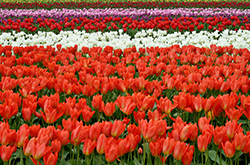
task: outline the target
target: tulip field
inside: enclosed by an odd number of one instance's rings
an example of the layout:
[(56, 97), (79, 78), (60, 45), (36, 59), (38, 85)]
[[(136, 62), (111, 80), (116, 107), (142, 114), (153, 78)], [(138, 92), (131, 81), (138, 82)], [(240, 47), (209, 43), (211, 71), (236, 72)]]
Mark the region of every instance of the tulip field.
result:
[(159, 165), (163, 164), (178, 165), (248, 165), (250, 161), (250, 22), (250, 3), (243, 1), (234, 2), (216, 1), (183, 1), (179, 2), (167, 1), (137, 1), (129, 2), (115, 1), (111, 2), (87, 1), (83, 2), (41, 1), (16, 2), (10, 1), (0, 1), (0, 158), (0, 165), (107, 165)]

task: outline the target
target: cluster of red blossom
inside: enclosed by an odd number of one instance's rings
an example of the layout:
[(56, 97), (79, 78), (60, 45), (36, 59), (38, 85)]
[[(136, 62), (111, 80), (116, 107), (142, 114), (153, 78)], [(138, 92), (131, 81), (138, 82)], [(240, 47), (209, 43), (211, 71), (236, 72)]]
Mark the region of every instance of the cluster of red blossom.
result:
[[(149, 161), (154, 157), (164, 162), (171, 161), (171, 159), (181, 160), (184, 165), (192, 162), (196, 144), (201, 154), (210, 148), (207, 146), (213, 144), (224, 151), (226, 156), (231, 159), (237, 150), (249, 155), (250, 145), (250, 134), (248, 129), (237, 123), (239, 119), (250, 120), (249, 71), (250, 52), (246, 49), (236, 49), (232, 46), (224, 47), (213, 45), (209, 48), (200, 48), (192, 46), (185, 46), (181, 48), (177, 45), (165, 48), (154, 47), (148, 48), (140, 48), (137, 52), (135, 47), (122, 50), (108, 46), (104, 48), (98, 47), (88, 48), (83, 46), (79, 52), (77, 45), (66, 49), (57, 44), (56, 48), (50, 47), (36, 46), (22, 47), (0, 46), (0, 72), (1, 76), (0, 87), (0, 115), (4, 121), (0, 123), (0, 158), (5, 162), (9, 161), (12, 153), (19, 149), (20, 153), (25, 155), (25, 161), (30, 159), (36, 164), (43, 160), (44, 165), (55, 164), (60, 161), (58, 157), (62, 155), (61, 159), (70, 160), (63, 156), (63, 150), (67, 145), (78, 149), (83, 142), (82, 155), (86, 155), (86, 160), (91, 161), (88, 156), (95, 152), (100, 155), (104, 154), (107, 161), (121, 160), (125, 157), (130, 159), (129, 153), (144, 153), (138, 156), (138, 160), (142, 162)], [(74, 151), (70, 158), (74, 161)], [(151, 153), (146, 158), (145, 153)], [(148, 144), (150, 152), (146, 150)], [(23, 162), (22, 155), (19, 161)], [(86, 58), (87, 53), (90, 57)]]
[(177, 31), (183, 32), (187, 31), (191, 32), (195, 30), (197, 31), (204, 30), (212, 31), (217, 30), (221, 31), (225, 29), (237, 30), (240, 29), (244, 30), (249, 30), (250, 26), (248, 18), (246, 17), (242, 20), (235, 16), (231, 16), (230, 18), (214, 17), (206, 18), (181, 17), (171, 20), (167, 17), (159, 17), (153, 18), (147, 21), (142, 20), (140, 21), (131, 19), (133, 18), (123, 17), (124, 18), (116, 17), (108, 17), (96, 19), (92, 19), (84, 18), (83, 17), (70, 19), (71, 18), (65, 18), (64, 21), (57, 21), (53, 19), (46, 19), (38, 18), (36, 21), (32, 18), (27, 18), (22, 21), (9, 19), (6, 21), (2, 21), (2, 25), (0, 25), (0, 30), (8, 32), (14, 30), (18, 32), (23, 31), (35, 32), (40, 31), (53, 31), (58, 33), (63, 30), (72, 30), (76, 29), (81, 30), (85, 30), (88, 32), (95, 32), (99, 31), (106, 32), (113, 30), (123, 29), (123, 31), (129, 34), (134, 32), (134, 30), (147, 29), (156, 29), (167, 30), (169, 33)]

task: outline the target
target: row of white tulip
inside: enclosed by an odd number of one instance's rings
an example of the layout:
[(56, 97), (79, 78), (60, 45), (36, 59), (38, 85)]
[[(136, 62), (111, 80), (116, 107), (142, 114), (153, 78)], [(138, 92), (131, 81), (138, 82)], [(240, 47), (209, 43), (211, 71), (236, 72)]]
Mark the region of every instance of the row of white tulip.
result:
[(123, 49), (129, 47), (136, 46), (137, 48), (142, 47), (149, 47), (153, 46), (166, 47), (177, 44), (181, 46), (186, 45), (194, 45), (200, 47), (208, 47), (212, 44), (216, 44), (218, 46), (228, 46), (232, 45), (236, 48), (246, 48), (250, 49), (250, 31), (244, 30), (233, 31), (225, 30), (221, 32), (217, 31), (211, 33), (206, 31), (202, 31), (198, 33), (194, 32), (186, 32), (183, 34), (179, 32), (176, 32), (172, 34), (167, 34), (167, 32), (162, 30), (154, 31), (150, 29), (136, 33), (134, 38), (132, 38), (121, 30), (113, 32), (107, 32), (103, 33), (99, 32), (93, 33), (87, 33), (84, 31), (80, 31), (76, 30), (72, 31), (61, 31), (58, 35), (51, 32), (39, 32), (35, 35), (27, 34), (23, 32), (17, 33), (2, 33), (0, 36), (0, 44), (3, 45), (20, 46), (42, 45), (46, 46), (49, 45), (54, 46), (58, 44), (62, 44), (62, 47), (68, 47), (73, 46), (76, 44), (78, 45), (79, 49), (83, 46), (89, 47), (98, 46), (104, 47), (108, 45), (114, 47), (114, 49)]

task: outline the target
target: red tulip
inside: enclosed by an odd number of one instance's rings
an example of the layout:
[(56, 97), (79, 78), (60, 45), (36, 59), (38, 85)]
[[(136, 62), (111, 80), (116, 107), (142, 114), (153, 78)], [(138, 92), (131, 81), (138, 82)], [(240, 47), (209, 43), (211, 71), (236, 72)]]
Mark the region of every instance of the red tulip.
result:
[(91, 112), (85, 109), (82, 111), (82, 115), (84, 122), (88, 123), (92, 117), (94, 115), (95, 111), (91, 111)]
[(116, 109), (115, 104), (113, 103), (107, 103), (103, 108), (103, 110), (105, 114), (105, 115), (109, 117), (110, 116), (112, 116)]
[(5, 145), (11, 145), (15, 142), (16, 138), (16, 131), (14, 130), (12, 130), (7, 127), (8, 128), (3, 128), (3, 130), (0, 130), (0, 144)]
[(125, 125), (122, 121), (118, 120), (115, 120), (112, 127), (111, 131), (111, 135), (114, 137), (119, 137), (124, 131), (126, 127), (126, 123)]
[(62, 130), (58, 131), (58, 138), (60, 141), (62, 146), (64, 146), (68, 144), (69, 142), (69, 136), (70, 136), (68, 131), (66, 130)]
[(167, 114), (163, 114), (163, 115), (157, 110), (156, 110), (153, 112), (149, 110), (148, 113), (148, 118), (149, 120), (152, 119), (155, 121), (162, 119), (167, 116), (165, 115)]
[(23, 118), (25, 121), (29, 121), (31, 119), (32, 111), (30, 108), (31, 107), (25, 108), (23, 106), (22, 110), (22, 114)]
[(11, 157), (12, 153), (16, 151), (16, 146), (15, 145), (13, 146), (8, 146), (2, 145), (0, 148), (0, 153), (1, 159), (5, 162), (9, 161), (10, 157)]
[(201, 112), (202, 108), (203, 100), (200, 96), (199, 94), (195, 97), (193, 97), (193, 102), (194, 110), (197, 112)]
[(99, 112), (103, 112), (103, 109), (102, 108), (104, 107), (104, 103), (102, 99), (102, 95), (96, 95), (94, 96), (93, 97), (92, 104), (93, 108), (97, 109)]
[(236, 133), (234, 137), (234, 140), (235, 144), (234, 142), (235, 146), (235, 149), (241, 151), (245, 146), (249, 138), (250, 137), (248, 137), (241, 132), (242, 133)]
[(94, 124), (90, 127), (89, 132), (89, 139), (93, 141), (96, 141), (100, 135), (102, 131), (103, 124), (102, 123), (98, 123), (98, 122)]
[(181, 160), (183, 165), (190, 165), (192, 161), (193, 157), (194, 150), (194, 146), (189, 146), (187, 151), (184, 155)]
[(79, 125), (72, 131), (71, 136), (70, 144), (71, 143), (73, 145), (79, 145), (81, 142), (89, 137), (89, 132), (90, 128), (89, 126), (85, 126)]
[(179, 142), (176, 142), (173, 152), (173, 157), (177, 160), (181, 160), (185, 154), (188, 149), (189, 145), (187, 147), (186, 143), (178, 141)]
[(191, 131), (193, 130), (190, 129), (191, 125), (191, 124), (184, 126), (180, 133), (180, 140), (182, 141), (186, 141), (190, 136), (192, 132)]
[(200, 135), (197, 140), (197, 142), (198, 148), (200, 152), (205, 152), (205, 150), (206, 150), (208, 145), (211, 141), (211, 136), (212, 136), (209, 132), (205, 132), (205, 134)]
[(118, 146), (118, 155), (116, 156), (120, 157), (127, 153), (129, 151), (130, 145), (130, 141), (127, 139), (119, 139)]
[(48, 153), (43, 156), (44, 165), (56, 165), (58, 159), (58, 155), (57, 151), (54, 155), (50, 150)]
[(17, 114), (18, 110), (18, 106), (16, 102), (15, 102), (10, 98), (8, 98), (8, 100), (7, 98), (3, 104), (0, 104), (0, 115), (5, 119), (3, 120), (8, 120), (13, 116)]
[(136, 147), (139, 143), (141, 141), (141, 137), (138, 135), (134, 135), (131, 133), (130, 133), (126, 136), (128, 137), (126, 137), (130, 144), (128, 151), (130, 152), (134, 151)]
[(105, 157), (108, 162), (112, 162), (117, 158), (118, 154), (118, 145), (114, 143), (113, 143), (110, 145), (105, 147)]
[(233, 120), (234, 121), (229, 121), (225, 124), (226, 126), (226, 134), (228, 137), (229, 138), (233, 138), (235, 133), (241, 128), (241, 123), (238, 125), (237, 121)]
[(141, 131), (140, 128), (139, 128), (134, 124), (130, 124), (129, 126), (128, 124), (127, 130), (130, 135), (130, 133), (133, 134), (135, 137), (136, 135), (140, 136), (141, 135)]
[(198, 124), (200, 132), (203, 132), (203, 127), (207, 124), (209, 124), (211, 119), (207, 119), (206, 117), (202, 117), (198, 120)]
[(147, 120), (143, 120), (139, 121), (139, 127), (144, 138), (144, 139), (149, 140), (156, 134), (156, 128), (157, 130), (155, 123), (154, 125), (154, 121), (151, 119), (148, 124)]
[(158, 102), (157, 100), (157, 109), (167, 114), (168, 115), (170, 114), (172, 110), (178, 106), (177, 102), (176, 104), (172, 104), (172, 102), (168, 99), (167, 98), (163, 99), (162, 96)]
[(139, 121), (145, 118), (145, 112), (143, 111), (139, 111), (135, 112), (134, 110), (133, 115), (134, 117), (136, 122), (139, 123)]
[(214, 144), (218, 146), (220, 146), (222, 141), (223, 141), (226, 131), (226, 127), (225, 126), (221, 126), (221, 127), (216, 126), (216, 128), (214, 130), (213, 136)]
[(160, 139), (154, 142), (150, 142), (149, 146), (152, 156), (157, 157), (161, 154), (162, 150), (162, 145), (164, 141), (164, 139)]
[(162, 151), (164, 155), (168, 155), (172, 154), (176, 143), (177, 142), (173, 139), (169, 139), (171, 138), (167, 137), (164, 142), (163, 145)]
[(189, 127), (191, 133), (189, 138), (191, 141), (195, 141), (197, 139), (198, 135), (198, 128), (196, 123), (192, 125), (191, 125), (190, 129)]
[(96, 141), (91, 141), (90, 139), (86, 139), (84, 142), (83, 149), (83, 153), (87, 156), (89, 156), (94, 150), (97, 144)]
[(62, 124), (64, 128), (65, 129), (69, 132), (71, 133), (73, 130), (74, 128), (75, 130), (76, 125), (75, 124), (75, 120), (73, 120), (70, 118), (66, 119), (68, 120), (63, 119), (62, 122)]
[(246, 143), (244, 147), (241, 151), (246, 154), (249, 153), (250, 149), (250, 140), (249, 135)]
[(29, 138), (29, 129), (28, 125), (24, 124), (19, 128), (19, 131), (18, 129), (16, 137), (16, 141), (15, 143), (19, 148), (23, 146), (24, 141)]
[(55, 153), (59, 153), (61, 149), (61, 143), (58, 139), (54, 139), (56, 140), (53, 140), (51, 144), (53, 152)]
[(234, 143), (236, 142), (234, 142), (232, 143), (228, 141), (226, 141), (224, 145), (223, 143), (221, 144), (225, 154), (228, 158), (232, 158), (234, 155), (236, 150), (235, 147)]
[(34, 142), (32, 146), (31, 147), (31, 153), (33, 157), (33, 158), (37, 160), (41, 158), (53, 148), (51, 147), (46, 146), (46, 144), (44, 143), (41, 144)]
[(107, 137), (111, 136), (111, 131), (113, 124), (110, 122), (106, 121), (102, 122), (104, 123), (102, 129), (102, 133), (106, 135)]
[(238, 121), (243, 114), (243, 113), (242, 109), (236, 110), (238, 109), (232, 108), (228, 109), (226, 109), (225, 112), (228, 117), (230, 120), (234, 120)]
[(29, 139), (31, 140), (27, 139), (26, 139), (23, 145), (23, 151), (24, 155), (28, 157), (29, 156), (31, 156), (31, 151), (33, 144), (35, 144), (37, 141), (37, 139), (33, 137), (34, 138)]
[(99, 154), (103, 154), (105, 150), (106, 142), (107, 139), (105, 135), (103, 134), (102, 134), (98, 137), (97, 142), (96, 149), (98, 153)]

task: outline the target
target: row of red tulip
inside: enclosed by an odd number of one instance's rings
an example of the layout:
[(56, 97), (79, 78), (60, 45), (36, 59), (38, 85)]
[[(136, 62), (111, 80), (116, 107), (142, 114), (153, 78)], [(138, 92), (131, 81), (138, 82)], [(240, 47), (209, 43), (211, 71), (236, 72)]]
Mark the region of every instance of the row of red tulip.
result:
[[(86, 90), (85, 88), (92, 88), (85, 85), (93, 85), (91, 93), (85, 95), (91, 95), (100, 90), (104, 94), (115, 89), (115, 88), (124, 92), (132, 88), (135, 92), (137, 88), (142, 89), (146, 89), (149, 94), (153, 92), (152, 88), (155, 87), (161, 91), (164, 89), (171, 89), (175, 88), (184, 91), (204, 93), (207, 88), (211, 90), (215, 89), (224, 92), (230, 90), (237, 92), (240, 88), (244, 93), (248, 93), (248, 83), (247, 76), (249, 71), (247, 62), (249, 59), (249, 51), (246, 49), (239, 50), (228, 47), (224, 50), (219, 47), (219, 51), (223, 50), (223, 55), (219, 56), (215, 53), (217, 48), (212, 46), (212, 54), (210, 49), (204, 49), (207, 55), (201, 53), (201, 49), (196, 50), (198, 54), (193, 54), (191, 46), (182, 48), (174, 47), (171, 49), (159, 49), (161, 53), (157, 57), (157, 49), (148, 50), (149, 56), (144, 56), (146, 50), (140, 49), (140, 53), (134, 52), (133, 48), (124, 50), (123, 57), (118, 57), (112, 55), (113, 47), (106, 47), (103, 53), (101, 48), (97, 48), (90, 50), (83, 47), (81, 53), (76, 51), (77, 47), (72, 49), (67, 49), (73, 53), (63, 53), (67, 50), (62, 48), (62, 53), (54, 50), (47, 52), (41, 52), (33, 51), (20, 53), (18, 47), (13, 48), (14, 53), (22, 56), (20, 57), (12, 56), (10, 49), (6, 47), (0, 47), (2, 51), (8, 57), (0, 56), (1, 68), (0, 72), (2, 76), (9, 76), (14, 75), (18, 79), (3, 78), (1, 81), (1, 89), (6, 90), (14, 88), (18, 85), (23, 88), (30, 78), (22, 78), (23, 76), (36, 77), (36, 81), (29, 85), (24, 92), (28, 93), (37, 92), (45, 87), (51, 89), (55, 87), (57, 92), (63, 92), (70, 94), (73, 92), (80, 94), (81, 89)], [(145, 79), (155, 75), (161, 75), (163, 71), (162, 80), (149, 81)], [(236, 55), (240, 53), (240, 56), (230, 56), (224, 52), (230, 52)], [(81, 55), (87, 53), (91, 54), (91, 58), (86, 58)], [(29, 62), (30, 67), (20, 66)], [(117, 63), (112, 65), (109, 64), (115, 61), (111, 59), (116, 59)], [(117, 77), (107, 78), (104, 77), (113, 75)], [(135, 73), (138, 69), (138, 79)], [(189, 53), (185, 55), (185, 48)], [(123, 52), (120, 50), (119, 56)], [(42, 66), (40, 61), (44, 61)], [(65, 87), (69, 87), (67, 92)], [(90, 75), (95, 73), (97, 76)], [(60, 63), (65, 64), (62, 67)], [(30, 89), (32, 85), (33, 90)]]
[[(9, 19), (6, 21), (2, 21), (2, 25), (0, 25), (0, 31), (10, 31), (15, 30), (19, 32), (24, 30), (32, 32), (48, 30), (51, 31), (59, 32), (63, 30), (72, 30), (76, 29), (81, 30), (86, 30), (87, 32), (98, 31), (106, 31), (122, 29), (126, 32), (130, 29), (134, 30), (147, 29), (158, 29), (172, 31), (181, 31), (208, 30), (217, 30), (221, 31), (225, 29), (244, 29), (249, 30), (250, 26), (248, 18), (246, 17), (242, 20), (236, 16), (232, 16), (231, 18), (214, 17), (206, 18), (181, 17), (176, 19), (171, 20), (167, 17), (159, 17), (153, 18), (147, 21), (141, 20), (143, 21), (134, 20), (128, 17), (119, 18), (121, 17), (112, 18), (114, 17), (109, 17), (94, 19), (82, 18), (84, 17), (70, 19), (65, 17), (64, 21), (57, 21), (53, 19), (45, 19), (39, 18), (35, 20), (32, 18), (27, 18), (22, 21), (20, 19), (16, 20)], [(128, 32), (129, 34), (132, 32)]]
[(127, 96), (118, 96), (114, 102), (110, 101), (109, 99), (105, 100), (102, 95), (96, 95), (90, 98), (90, 102), (83, 98), (79, 98), (79, 99), (68, 97), (65, 102), (59, 102), (60, 98), (58, 93), (48, 96), (46, 95), (39, 98), (33, 95), (28, 95), (22, 99), (19, 94), (9, 90), (0, 93), (0, 100), (2, 104), (0, 106), (0, 114), (6, 122), (18, 113), (19, 109), (25, 122), (29, 122), (33, 114), (38, 118), (42, 118), (46, 123), (51, 124), (55, 123), (59, 118), (69, 116), (73, 119), (76, 120), (80, 118), (86, 123), (90, 121), (93, 115), (97, 112), (98, 122), (100, 119), (99, 113), (104, 114), (108, 117), (112, 117), (117, 110), (116, 105), (119, 110), (119, 114), (123, 113), (130, 117), (131, 113), (137, 123), (142, 119), (145, 119), (147, 113), (148, 119), (159, 120), (169, 116), (169, 115), (173, 115), (172, 111), (182, 111), (182, 113), (187, 112), (193, 114), (205, 112), (205, 115), (213, 119), (221, 116), (224, 118), (228, 117), (231, 120), (238, 121), (243, 114), (250, 120), (250, 105), (249, 107), (250, 96), (243, 95), (239, 96), (235, 93), (220, 95), (216, 97), (212, 96), (207, 98), (202, 98), (199, 94), (196, 96), (189, 93), (184, 93), (180, 92), (179, 94), (173, 96), (173, 103), (167, 97), (158, 99), (154, 96), (134, 92), (132, 96), (128, 94)]
[[(234, 156), (236, 150), (241, 151), (246, 154), (248, 154), (250, 149), (250, 136), (249, 132), (245, 135), (241, 127), (242, 126), (235, 121), (229, 121), (223, 126), (214, 128), (214, 126), (210, 124), (210, 120), (205, 117), (199, 118), (198, 125), (184, 122), (180, 117), (177, 117), (172, 125), (173, 129), (166, 135), (167, 130), (172, 127), (167, 127), (166, 120), (160, 120), (156, 121), (150, 120), (140, 120), (138, 128), (135, 124), (128, 124), (129, 121), (123, 121), (115, 120), (114, 123), (105, 121), (101, 123), (97, 122), (92, 125), (83, 125), (83, 123), (70, 118), (62, 121), (63, 130), (59, 124), (57, 129), (52, 126), (45, 128), (41, 128), (40, 125), (35, 125), (29, 126), (24, 124), (16, 131), (11, 129), (7, 122), (0, 122), (0, 130), (1, 134), (0, 139), (0, 156), (4, 162), (8, 161), (10, 157), (17, 147), (22, 149), (21, 152), (26, 156), (31, 158), (34, 163), (43, 158), (45, 164), (56, 164), (58, 157), (58, 153), (61, 152), (61, 148), (67, 145), (79, 146), (82, 142), (84, 143), (82, 151), (84, 155), (88, 156), (93, 152), (96, 147), (97, 154), (105, 154), (105, 157), (108, 162), (112, 162), (121, 157), (127, 153), (137, 150), (139, 144), (142, 136), (145, 142), (143, 143), (149, 143), (149, 148), (153, 157), (162, 157), (165, 162), (167, 158), (163, 157), (162, 154), (166, 156), (172, 155), (177, 160), (181, 160), (183, 164), (189, 164), (192, 162), (194, 150), (194, 146), (187, 144), (188, 140), (196, 142), (200, 152), (205, 152), (208, 146), (212, 141), (220, 150), (222, 147), (227, 157), (230, 158)], [(126, 128), (128, 135), (124, 134)], [(122, 133), (124, 138), (119, 138)], [(146, 150), (145, 145), (142, 150)]]

